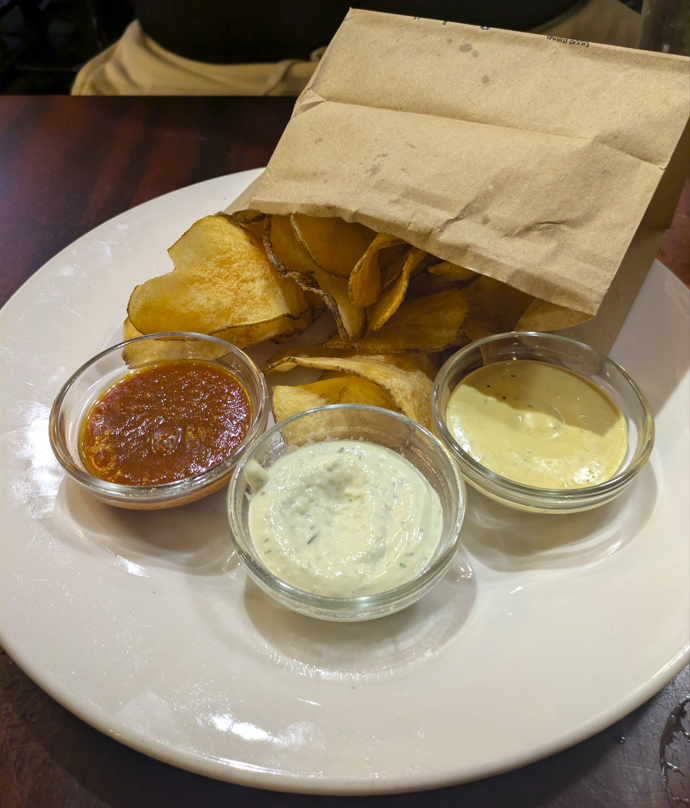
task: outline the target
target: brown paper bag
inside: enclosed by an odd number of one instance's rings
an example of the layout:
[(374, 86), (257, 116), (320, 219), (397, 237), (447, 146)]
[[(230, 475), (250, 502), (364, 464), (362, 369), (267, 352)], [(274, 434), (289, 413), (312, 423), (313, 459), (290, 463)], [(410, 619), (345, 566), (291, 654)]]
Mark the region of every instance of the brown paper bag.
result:
[(305, 91), (297, 101), (292, 118), (264, 174), (228, 210), (254, 208), (266, 213), (338, 216), (396, 236), (443, 259), (507, 283), (538, 298), (519, 322), (519, 329), (552, 330), (563, 329), (608, 351), (669, 226), (687, 169), (689, 152), (687, 126), (690, 109), (687, 58), (529, 34), (355, 10), (349, 12)]

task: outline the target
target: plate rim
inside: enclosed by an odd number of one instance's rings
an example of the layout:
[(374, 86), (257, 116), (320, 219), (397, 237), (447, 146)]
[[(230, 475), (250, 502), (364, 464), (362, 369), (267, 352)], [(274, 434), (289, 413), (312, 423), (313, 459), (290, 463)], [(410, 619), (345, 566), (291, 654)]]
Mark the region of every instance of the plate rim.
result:
[(25, 664), (21, 656), (8, 649), (0, 629), (0, 644), (12, 659), (32, 681), (63, 707), (96, 730), (132, 749), (169, 765), (223, 782), (282, 793), (329, 796), (359, 796), (410, 793), (455, 786), (496, 776), (525, 767), (550, 757), (592, 737), (628, 715), (655, 695), (690, 663), (690, 642), (667, 665), (641, 687), (617, 703), (609, 710), (600, 713), (564, 735), (557, 744), (545, 742), (528, 757), (515, 752), (513, 760), (507, 760), (500, 766), (485, 764), (469, 776), (459, 778), (449, 771), (444, 775), (435, 774), (424, 777), (413, 777), (397, 784), (345, 779), (310, 779), (306, 789), (303, 775), (290, 776), (281, 772), (269, 771), (246, 765), (225, 765), (218, 769), (219, 759), (179, 750), (161, 741), (123, 735), (92, 714), (88, 714), (77, 701), (55, 688), (31, 663)]

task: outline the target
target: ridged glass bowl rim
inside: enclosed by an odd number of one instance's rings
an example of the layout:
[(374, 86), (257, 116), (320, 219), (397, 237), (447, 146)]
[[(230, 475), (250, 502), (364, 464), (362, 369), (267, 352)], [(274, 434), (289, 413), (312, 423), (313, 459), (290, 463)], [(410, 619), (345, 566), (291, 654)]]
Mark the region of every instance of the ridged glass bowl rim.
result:
[[(253, 575), (275, 592), (304, 605), (325, 611), (362, 613), (412, 597), (429, 586), (446, 570), (461, 544), (461, 532), (467, 505), (465, 484), (450, 454), (439, 439), (423, 426), (402, 414), (374, 406), (354, 404), (334, 404), (310, 409), (287, 418), (274, 425), (256, 440), (241, 459), (230, 482), (228, 490), (228, 517), (231, 537), (237, 553)], [(236, 491), (246, 465), (265, 442), (286, 426), (315, 413), (339, 410), (362, 411), (373, 412), (385, 418), (395, 419), (425, 436), (448, 467), (456, 491), (458, 506), (452, 529), (454, 534), (449, 545), (437, 559), (411, 580), (389, 590), (355, 598), (345, 598), (325, 596), (305, 591), (284, 582), (268, 570), (250, 553), (246, 551), (235, 535), (244, 533), (239, 525), (234, 506)], [(451, 527), (444, 524), (442, 539), (450, 534)]]
[[(49, 417), (49, 436), (52, 449), (59, 463), (68, 474), (84, 487), (113, 500), (130, 501), (134, 500), (169, 501), (210, 485), (232, 470), (242, 452), (263, 431), (267, 418), (267, 405), (268, 397), (266, 383), (262, 373), (248, 355), (228, 342), (212, 336), (191, 332), (160, 332), (130, 339), (119, 343), (98, 353), (77, 369), (65, 383), (54, 400)], [(172, 482), (145, 486), (127, 485), (101, 480), (75, 464), (60, 432), (59, 425), (62, 406), (67, 395), (82, 374), (104, 357), (134, 344), (155, 339), (191, 340), (215, 344), (236, 356), (256, 382), (260, 393), (258, 405), (250, 428), (242, 441), (221, 461), (204, 472)]]
[[(547, 504), (556, 505), (562, 503), (574, 505), (611, 498), (628, 485), (646, 463), (653, 448), (655, 433), (654, 420), (646, 397), (631, 376), (617, 363), (605, 354), (581, 342), (564, 336), (535, 331), (517, 332), (513, 331), (491, 336), (473, 342), (461, 349), (446, 361), (437, 375), (432, 392), (432, 411), (435, 427), (442, 439), (455, 455), (463, 471), (468, 470), (475, 479), (487, 481), (494, 492), (500, 491), (517, 500), (534, 502), (540, 500)], [(641, 410), (640, 425), (636, 451), (622, 472), (603, 482), (583, 488), (571, 489), (553, 489), (530, 486), (510, 480), (486, 468), (462, 449), (446, 425), (445, 412), (441, 413), (440, 398), (456, 368), (468, 354), (487, 344), (510, 338), (517, 340), (525, 337), (534, 338), (553, 343), (554, 347), (567, 344), (594, 356), (619, 374), (630, 387)]]

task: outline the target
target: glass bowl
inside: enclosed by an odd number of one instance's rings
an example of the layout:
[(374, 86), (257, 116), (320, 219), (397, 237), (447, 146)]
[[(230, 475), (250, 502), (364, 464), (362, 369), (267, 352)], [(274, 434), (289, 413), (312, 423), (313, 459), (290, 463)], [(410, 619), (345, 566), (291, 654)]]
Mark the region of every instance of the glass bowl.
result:
[[(264, 378), (251, 359), (233, 345), (211, 336), (184, 332), (169, 332), (144, 336), (118, 344), (98, 354), (76, 371), (61, 389), (52, 406), (49, 423), (50, 442), (55, 456), (72, 480), (102, 502), (127, 509), (150, 510), (180, 506), (192, 502), (217, 490), (227, 483), (240, 457), (253, 440), (265, 430), (268, 416), (267, 393)], [(80, 436), (83, 421), (93, 403), (111, 386), (134, 371), (168, 360), (177, 359), (202, 360), (228, 369), (247, 391), (251, 407), (251, 425), (243, 440), (219, 463), (202, 473), (172, 482), (150, 485), (126, 485), (102, 480), (88, 471), (81, 457)]]
[[(385, 616), (411, 605), (439, 582), (447, 570), (459, 546), (466, 501), (464, 484), (450, 455), (436, 438), (421, 426), (402, 415), (380, 408), (361, 405), (345, 404), (316, 408), (288, 418), (271, 428), (252, 445), (239, 463), (228, 490), (228, 514), (231, 535), (236, 549), (250, 577), (263, 590), (282, 605), (308, 616), (334, 621), (361, 621)], [(256, 470), (253, 460), (266, 470), (281, 458), (303, 445), (329, 441), (353, 440), (369, 442), (396, 452), (412, 464), (438, 494), (442, 509), (442, 530), (438, 545), (422, 570), (412, 579), (388, 590), (358, 597), (334, 597), (315, 594), (295, 587), (278, 578), (263, 562), (252, 537), (249, 526), (249, 511), (252, 493), (247, 474), (248, 464)]]
[[(519, 509), (536, 512), (563, 513), (587, 510), (607, 503), (627, 489), (648, 459), (654, 442), (654, 421), (646, 398), (631, 377), (609, 357), (584, 344), (562, 336), (532, 332), (511, 332), (479, 340), (462, 349), (447, 360), (437, 375), (432, 395), (432, 409), (436, 431), (454, 456), (466, 481), (481, 492), (503, 504)], [(623, 414), (627, 425), (627, 449), (622, 463), (612, 478), (587, 487), (565, 489), (537, 488), (508, 479), (488, 469), (463, 450), (447, 425), (446, 414), (449, 399), (458, 384), (472, 372), (486, 365), (512, 359), (545, 362), (568, 369), (584, 377), (605, 392)]]

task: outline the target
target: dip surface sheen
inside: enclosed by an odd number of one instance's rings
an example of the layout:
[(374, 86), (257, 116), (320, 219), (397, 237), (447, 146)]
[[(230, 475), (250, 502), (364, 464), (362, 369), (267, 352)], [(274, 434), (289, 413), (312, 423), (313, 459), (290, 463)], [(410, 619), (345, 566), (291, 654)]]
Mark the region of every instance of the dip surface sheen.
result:
[(282, 457), (267, 471), (251, 461), (247, 465), (247, 478), (254, 489), (249, 510), (249, 527), (253, 542), (262, 561), (279, 579), (301, 590), (328, 597), (359, 597), (389, 590), (412, 579), (425, 568), (440, 540), (443, 524), (441, 503), (435, 490), (412, 464), (393, 451), (364, 440), (325, 441), (304, 446)]
[(92, 406), (85, 418), (80, 433), (80, 452), (87, 471), (102, 480), (125, 485), (156, 485), (180, 480), (206, 471), (224, 459), (244, 438), (251, 424), (251, 406), (247, 392), (234, 375), (217, 364), (194, 360), (176, 360), (156, 364), (129, 374), (109, 388)]
[(587, 379), (567, 369), (547, 363), (528, 360), (507, 360), (487, 365), (472, 372), (461, 381), (450, 396), (446, 412), (448, 427), (464, 451), (485, 467), (506, 478), (530, 486), (553, 489), (567, 489), (591, 486), (611, 478), (623, 462), (627, 448), (627, 426), (623, 415), (606, 393)]

